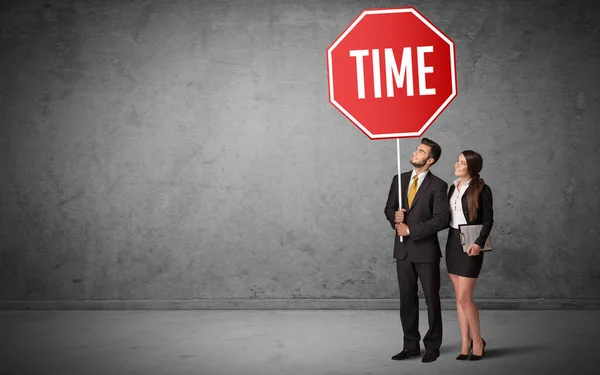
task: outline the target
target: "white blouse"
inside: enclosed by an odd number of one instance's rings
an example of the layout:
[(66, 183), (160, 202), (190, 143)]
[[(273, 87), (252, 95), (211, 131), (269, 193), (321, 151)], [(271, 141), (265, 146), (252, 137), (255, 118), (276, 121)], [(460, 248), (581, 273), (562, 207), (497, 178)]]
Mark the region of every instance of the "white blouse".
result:
[(462, 198), (469, 185), (470, 180), (463, 184), (459, 190), (458, 186), (459, 178), (454, 181), (455, 188), (452, 195), (450, 199), (450, 226), (455, 229), (458, 229), (460, 224), (467, 224), (467, 222), (463, 212), (462, 202)]

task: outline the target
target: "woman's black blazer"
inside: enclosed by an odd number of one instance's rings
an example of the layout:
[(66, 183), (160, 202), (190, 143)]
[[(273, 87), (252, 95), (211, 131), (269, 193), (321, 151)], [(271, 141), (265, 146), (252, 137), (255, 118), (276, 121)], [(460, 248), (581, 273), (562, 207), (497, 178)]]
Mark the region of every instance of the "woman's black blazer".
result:
[[(475, 220), (469, 220), (467, 194), (471, 186), (469, 186), (463, 195), (461, 201), (462, 203), (463, 213), (468, 224), (483, 224), (479, 237), (474, 242), (481, 247), (484, 247), (486, 241), (492, 228), (494, 220), (493, 219), (493, 199), (490, 187), (486, 184), (484, 184), (479, 199), (479, 206)], [(448, 194), (448, 199), (450, 200), (455, 189), (455, 185), (451, 184)]]

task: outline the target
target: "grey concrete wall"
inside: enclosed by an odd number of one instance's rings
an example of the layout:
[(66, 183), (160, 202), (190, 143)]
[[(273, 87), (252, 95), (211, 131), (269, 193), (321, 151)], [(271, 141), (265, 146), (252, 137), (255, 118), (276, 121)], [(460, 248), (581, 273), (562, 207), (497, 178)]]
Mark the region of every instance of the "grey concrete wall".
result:
[[(453, 162), (462, 149), (471, 148), (484, 155), (483, 178), (492, 186), (495, 202), (495, 251), (486, 256), (475, 297), (489, 299), (600, 299), (599, 197), (600, 44), (599, 7), (588, 1), (273, 1), (3, 1), (0, 22), (0, 301), (258, 299), (396, 299), (397, 285), (392, 255), (393, 234), (382, 212), (396, 168), (396, 141), (371, 141), (328, 103), (325, 50), (364, 8), (414, 5), (456, 42), (459, 96), (425, 134), (441, 143), (444, 152), (432, 172), (449, 182), (453, 179)], [(419, 140), (402, 140), (402, 169), (409, 170), (409, 156)], [(442, 260), (442, 297), (454, 297)], [(446, 230), (439, 237), (445, 245)]]

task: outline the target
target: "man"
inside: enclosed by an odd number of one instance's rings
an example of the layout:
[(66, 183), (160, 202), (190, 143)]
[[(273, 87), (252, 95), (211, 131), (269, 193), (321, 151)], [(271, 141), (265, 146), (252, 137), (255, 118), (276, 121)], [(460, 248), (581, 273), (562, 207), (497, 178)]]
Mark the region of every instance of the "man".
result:
[[(393, 178), (385, 208), (385, 215), (396, 232), (394, 248), (394, 256), (396, 260), (400, 297), (400, 316), (404, 334), (402, 351), (391, 358), (395, 360), (401, 360), (420, 355), (420, 336), (418, 327), (419, 307), (417, 278), (420, 281), (427, 305), (428, 313), (429, 329), (423, 339), (426, 352), (422, 359), (424, 363), (433, 362), (438, 358), (442, 339), (442, 325), (441, 306), (439, 294), (440, 286), (440, 258), (442, 257), (437, 232), (449, 227), (449, 212), (447, 194), (448, 184), (429, 171), (430, 167), (438, 161), (441, 154), (440, 145), (424, 137), (413, 153), (410, 163), (415, 167), (411, 172), (401, 173), (402, 192), (402, 209), (399, 211), (398, 186), (398, 174)], [(402, 243), (399, 236), (403, 237)]]

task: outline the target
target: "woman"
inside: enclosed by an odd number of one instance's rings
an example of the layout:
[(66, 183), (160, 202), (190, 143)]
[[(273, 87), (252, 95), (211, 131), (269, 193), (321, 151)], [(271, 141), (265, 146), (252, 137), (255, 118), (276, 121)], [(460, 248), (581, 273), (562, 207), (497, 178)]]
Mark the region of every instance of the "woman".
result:
[[(493, 208), (492, 193), (490, 188), (479, 175), (483, 165), (483, 161), (481, 155), (471, 150), (465, 150), (459, 156), (454, 167), (457, 178), (449, 189), (450, 226), (446, 249), (446, 265), (456, 293), (458, 319), (462, 338), (462, 345), (461, 352), (456, 359), (463, 360), (469, 358), (468, 354), (472, 350), (471, 360), (479, 360), (483, 357), (486, 343), (481, 337), (479, 315), (479, 311), (473, 300), (474, 287), (482, 266), (484, 254), (481, 250), (487, 239), (493, 224)], [(462, 249), (458, 226), (462, 224), (484, 224), (479, 236), (465, 254)]]

